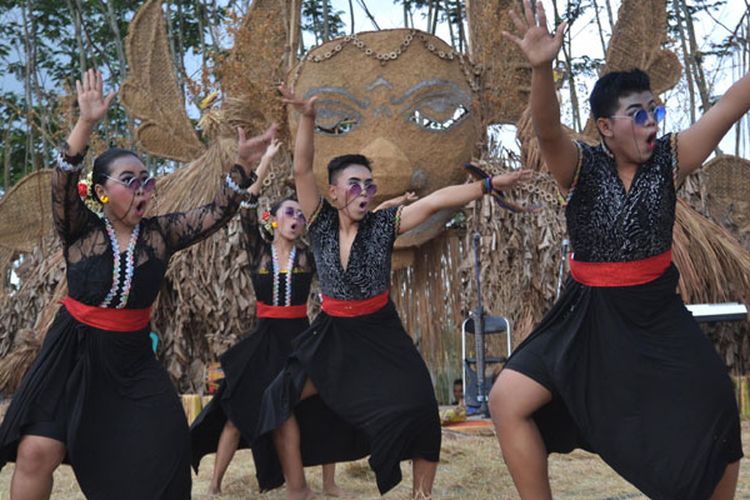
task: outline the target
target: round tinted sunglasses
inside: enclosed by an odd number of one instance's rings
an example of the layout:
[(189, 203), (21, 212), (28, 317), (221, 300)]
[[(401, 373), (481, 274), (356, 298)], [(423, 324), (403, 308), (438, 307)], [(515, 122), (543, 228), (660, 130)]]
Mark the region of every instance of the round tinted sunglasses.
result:
[(614, 115), (609, 118), (625, 118), (630, 119), (637, 125), (641, 127), (645, 126), (648, 121), (650, 113), (653, 117), (656, 124), (660, 123), (665, 119), (666, 113), (665, 107), (660, 105), (656, 107), (651, 111), (647, 111), (646, 109), (640, 109), (633, 115)]
[(293, 208), (294, 207), (287, 207), (283, 210), (283, 214), (287, 217), (295, 217), (300, 220), (304, 223), (306, 219), (303, 212), (301, 210)]
[(125, 181), (115, 178), (116, 177), (107, 176), (107, 178), (125, 186), (133, 192), (136, 192), (142, 188), (144, 192), (148, 193), (152, 192), (155, 188), (156, 179), (152, 176), (146, 177), (145, 178), (139, 177), (132, 177)]
[(377, 192), (377, 185), (373, 183), (366, 184), (358, 182), (356, 182), (349, 185), (347, 189), (347, 194), (348, 198), (357, 198), (364, 192), (366, 196), (370, 198), (374, 196)]

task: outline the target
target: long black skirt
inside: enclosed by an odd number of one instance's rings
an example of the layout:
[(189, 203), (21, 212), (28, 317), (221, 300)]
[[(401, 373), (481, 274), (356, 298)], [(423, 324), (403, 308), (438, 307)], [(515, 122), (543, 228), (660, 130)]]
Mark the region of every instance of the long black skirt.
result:
[(534, 415), (548, 452), (566, 453), (579, 447), (597, 453), (618, 473), (649, 497), (656, 499), (704, 499), (710, 496), (728, 465), (742, 458), (739, 417), (732, 384), (724, 364), (676, 292), (679, 274), (673, 264), (661, 277), (647, 284), (628, 287), (588, 287), (569, 278), (562, 295), (534, 332), (517, 349), (505, 367), (525, 374), (547, 388), (554, 398)]
[[(382, 495), (401, 481), (400, 461), (417, 457), (436, 462), (439, 458), (441, 435), (437, 405), (429, 373), (421, 356), (403, 327), (393, 304), (389, 302), (383, 309), (369, 315), (351, 318), (333, 317), (321, 312), (307, 331), (295, 339), (295, 346), (285, 368), (264, 393), (257, 435), (262, 439), (268, 436), (294, 413), (300, 426), (302, 458), (305, 466), (353, 460), (369, 455), (369, 464), (375, 472), (379, 490)], [(299, 397), (308, 377), (317, 388), (318, 396), (300, 402)]]
[(104, 331), (79, 323), (61, 306), (39, 353), (14, 396), (0, 429), (0, 468), (10, 461), (15, 461), (18, 444), (23, 435), (39, 435), (57, 440), (66, 445), (66, 463), (71, 464), (84, 495), (90, 499), (189, 499), (191, 492), (190, 457), (188, 427), (182, 406), (166, 371), (154, 356), (147, 330), (124, 333)]
[[(203, 456), (216, 452), (220, 435), (228, 419), (237, 427), (241, 434), (240, 448), (247, 448), (257, 427), (261, 398), (266, 388), (281, 371), (292, 349), (292, 339), (309, 327), (308, 318), (288, 319), (261, 318), (255, 329), (220, 357), (224, 377), (212, 399), (191, 425), (192, 457), (193, 466), (196, 471)], [(284, 479), (271, 438), (255, 442), (252, 449), (256, 466), (256, 475), (261, 492), (283, 485)]]

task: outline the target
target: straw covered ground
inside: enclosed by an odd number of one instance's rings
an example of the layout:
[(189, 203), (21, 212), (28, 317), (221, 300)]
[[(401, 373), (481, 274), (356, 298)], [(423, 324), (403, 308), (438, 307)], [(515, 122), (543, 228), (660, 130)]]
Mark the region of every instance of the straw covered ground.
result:
[[(447, 430), (444, 434), (441, 460), (434, 490), (435, 499), (511, 499), (516, 498), (510, 477), (503, 463), (494, 437), (465, 436)], [(636, 499), (645, 498), (634, 488), (618, 476), (596, 456), (582, 451), (578, 451), (568, 455), (552, 455), (550, 459), (550, 473), (555, 499)], [(238, 452), (225, 477), (223, 499), (229, 500), (254, 498), (285, 499), (283, 488), (264, 495), (257, 494), (251, 453), (245, 450)], [(379, 498), (373, 476), (365, 460), (339, 465), (337, 471), (337, 481), (353, 498), (364, 499)], [(70, 467), (64, 465), (56, 473), (52, 498), (63, 500), (83, 498)], [(205, 458), (201, 465), (200, 473), (194, 477), (193, 498), (204, 499), (213, 463), (213, 455)], [(409, 498), (411, 475), (408, 463), (403, 463), (404, 480), (385, 499)], [(750, 498), (750, 464), (743, 458), (737, 498)], [(10, 464), (0, 472), (0, 499), (7, 499), (9, 483), (14, 464)], [(314, 490), (321, 491), (320, 467), (308, 469), (308, 477)], [(746, 456), (750, 453), (750, 421), (743, 423), (743, 442)]]

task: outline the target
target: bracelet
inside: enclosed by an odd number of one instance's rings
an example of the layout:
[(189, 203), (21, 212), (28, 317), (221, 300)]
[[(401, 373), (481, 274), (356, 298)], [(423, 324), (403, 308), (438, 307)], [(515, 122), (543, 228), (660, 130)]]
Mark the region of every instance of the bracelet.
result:
[(244, 200), (240, 202), (240, 208), (245, 209), (253, 209), (257, 208), (258, 204), (258, 197), (254, 195), (251, 194), (248, 200)]
[(228, 173), (225, 178), (225, 182), (227, 186), (228, 187), (236, 193), (240, 194), (244, 194), (247, 192), (239, 186), (232, 178)]
[(488, 194), (492, 192), (493, 188), (492, 187), (491, 181), (491, 177), (485, 177), (482, 182), (482, 183), (484, 194)]
[(76, 165), (68, 161), (61, 151), (57, 150), (55, 157), (56, 164), (59, 169), (65, 172), (71, 173), (74, 172), (80, 172), (83, 168), (83, 163), (79, 161)]

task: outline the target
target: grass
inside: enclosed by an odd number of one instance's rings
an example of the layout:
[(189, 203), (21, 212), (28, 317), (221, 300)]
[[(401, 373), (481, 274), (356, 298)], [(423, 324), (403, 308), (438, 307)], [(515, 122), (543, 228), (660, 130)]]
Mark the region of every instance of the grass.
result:
[[(441, 461), (434, 488), (434, 497), (438, 499), (517, 499), (511, 479), (502, 460), (496, 440), (492, 437), (465, 436), (450, 432), (444, 432)], [(646, 498), (615, 473), (595, 455), (580, 450), (568, 455), (551, 455), (549, 463), (550, 478), (555, 499), (641, 499)], [(258, 498), (273, 500), (286, 498), (283, 488), (263, 495), (258, 494), (251, 453), (246, 449), (237, 453), (225, 477), (222, 498), (228, 500)], [(340, 486), (354, 498), (363, 499), (379, 498), (373, 474), (364, 460), (338, 465), (336, 477)], [(55, 474), (55, 483), (52, 498), (66, 500), (83, 499), (70, 467), (62, 465)], [(193, 477), (193, 498), (204, 499), (213, 465), (213, 454), (203, 459), (199, 475)], [(409, 499), (411, 484), (411, 468), (406, 462), (402, 464), (404, 478), (400, 485), (386, 495), (386, 499)], [(750, 464), (743, 458), (736, 498), (750, 498)], [(7, 499), (14, 464), (8, 464), (0, 473), (0, 499)], [(308, 479), (313, 489), (320, 492), (322, 488), (320, 466), (307, 469)], [(742, 425), (745, 454), (750, 456), (750, 422), (745, 421)]]

